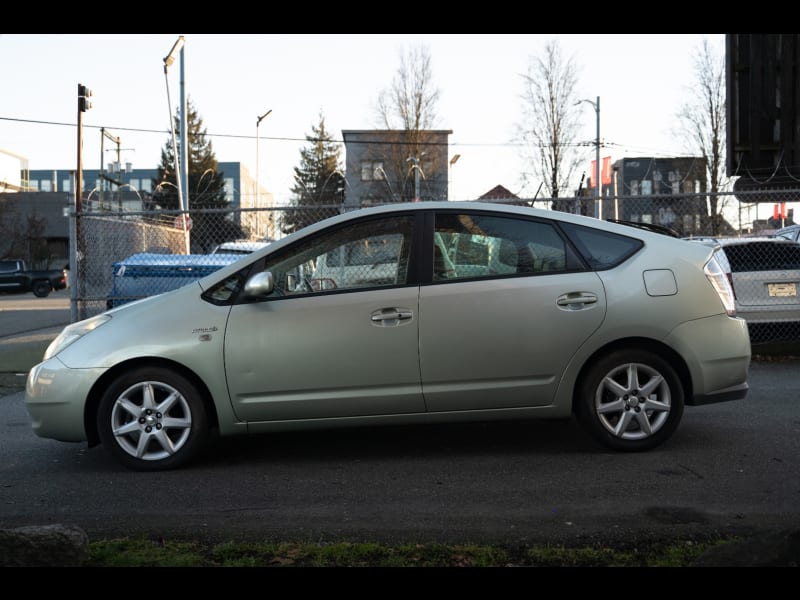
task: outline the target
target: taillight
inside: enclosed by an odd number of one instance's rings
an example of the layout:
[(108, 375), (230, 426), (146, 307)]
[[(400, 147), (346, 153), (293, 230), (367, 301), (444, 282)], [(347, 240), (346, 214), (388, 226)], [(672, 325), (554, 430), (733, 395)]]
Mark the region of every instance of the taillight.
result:
[(735, 303), (735, 296), (730, 273), (726, 273), (718, 260), (715, 252), (704, 267), (704, 273), (716, 291), (721, 301), (726, 312), (730, 316), (736, 316)]

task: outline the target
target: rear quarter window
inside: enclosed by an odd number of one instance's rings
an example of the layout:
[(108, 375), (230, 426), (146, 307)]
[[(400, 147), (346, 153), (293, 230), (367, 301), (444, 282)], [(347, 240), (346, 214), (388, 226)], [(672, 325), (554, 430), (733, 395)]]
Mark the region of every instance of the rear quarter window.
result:
[(639, 239), (605, 231), (568, 223), (562, 223), (562, 227), (587, 263), (595, 270), (600, 270), (612, 268), (622, 263), (643, 247), (644, 243)]

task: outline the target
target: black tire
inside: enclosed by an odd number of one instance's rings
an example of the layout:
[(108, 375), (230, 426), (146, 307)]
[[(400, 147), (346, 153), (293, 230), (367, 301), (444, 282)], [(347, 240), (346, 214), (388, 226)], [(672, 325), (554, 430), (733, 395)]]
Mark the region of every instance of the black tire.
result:
[(51, 292), (52, 288), (49, 282), (45, 281), (37, 281), (33, 283), (32, 290), (33, 294), (37, 297), (43, 298), (48, 296)]
[(624, 349), (614, 351), (596, 361), (588, 370), (579, 385), (575, 408), (579, 421), (592, 437), (606, 447), (622, 451), (640, 451), (652, 449), (666, 441), (674, 432), (681, 420), (684, 406), (684, 391), (675, 369), (662, 357), (649, 351), (636, 349)]
[[(185, 377), (161, 367), (140, 367), (122, 375), (109, 386), (101, 399), (97, 415), (98, 434), (103, 445), (117, 460), (130, 469), (140, 471), (152, 471), (173, 469), (184, 465), (196, 457), (206, 443), (209, 433), (208, 419), (201, 395), (195, 386)], [(170, 404), (164, 405), (169, 398)]]

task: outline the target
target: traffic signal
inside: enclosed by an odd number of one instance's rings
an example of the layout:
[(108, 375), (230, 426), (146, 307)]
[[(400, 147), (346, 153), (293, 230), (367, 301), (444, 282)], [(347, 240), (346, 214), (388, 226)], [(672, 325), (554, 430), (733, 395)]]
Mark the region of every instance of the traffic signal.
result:
[(78, 84), (78, 108), (80, 112), (84, 112), (87, 110), (92, 108), (92, 103), (87, 99), (92, 96), (92, 91), (82, 84)]

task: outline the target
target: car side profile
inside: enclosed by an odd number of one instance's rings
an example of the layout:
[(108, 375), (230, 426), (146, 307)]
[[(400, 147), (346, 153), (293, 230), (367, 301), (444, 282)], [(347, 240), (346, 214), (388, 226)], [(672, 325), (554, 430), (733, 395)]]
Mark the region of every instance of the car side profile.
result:
[(134, 302), (67, 326), (28, 375), (24, 399), (35, 433), (42, 437), (104, 446), (122, 465), (139, 471), (183, 467), (209, 445), (212, 431), (224, 436), (324, 428), (502, 420), (568, 419), (574, 416), (600, 445), (619, 451), (646, 451), (667, 442), (680, 424), (685, 406), (746, 398), (751, 345), (745, 321), (736, 316), (731, 284), (718, 260), (719, 249), (624, 225), (544, 209), (479, 202), (424, 202), (373, 207), (350, 212), (313, 224), (179, 289)]

